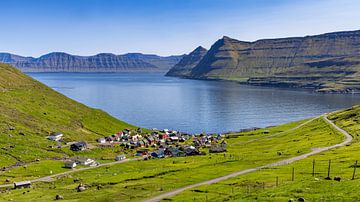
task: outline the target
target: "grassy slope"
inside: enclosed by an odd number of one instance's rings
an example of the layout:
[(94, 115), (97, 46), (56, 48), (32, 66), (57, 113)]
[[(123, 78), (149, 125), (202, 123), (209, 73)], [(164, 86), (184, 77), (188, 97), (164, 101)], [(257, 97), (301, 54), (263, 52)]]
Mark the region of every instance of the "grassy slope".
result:
[(28, 162), (37, 159), (59, 157), (73, 154), (67, 150), (59, 150), (48, 148), (56, 143), (45, 139), (49, 132), (63, 132), (65, 140), (69, 141), (82, 140), (93, 141), (98, 137), (111, 134), (125, 127), (134, 127), (112, 117), (103, 111), (89, 108), (54, 91), (48, 87), (34, 80), (12, 67), (4, 64), (0, 64), (0, 164), (0, 168), (11, 165), (19, 161), (23, 161)]
[[(71, 176), (62, 177), (51, 183), (36, 183), (29, 193), (23, 194), (23, 190), (13, 190), (9, 193), (3, 194), (3, 199), (31, 200), (35, 198), (39, 201), (48, 201), (53, 199), (56, 194), (60, 194), (71, 201), (86, 201), (92, 199), (99, 201), (137, 201), (167, 191), (190, 184), (210, 179), (243, 169), (265, 164), (271, 162), (308, 152), (313, 148), (330, 145), (343, 141), (343, 136), (335, 131), (330, 127), (321, 119), (317, 119), (307, 125), (295, 130), (283, 133), (278, 136), (261, 140), (246, 144), (242, 143), (252, 139), (267, 136), (260, 130), (253, 132), (244, 133), (231, 136), (227, 141), (229, 146), (227, 155), (221, 154), (180, 158), (169, 158), (165, 159), (133, 162), (95, 169), (71, 174)], [(302, 121), (275, 127), (269, 129), (271, 134), (287, 130), (304, 122)], [(90, 190), (80, 193), (74, 191), (79, 182), (74, 182), (74, 179), (81, 179), (80, 181), (90, 186)], [(18, 177), (18, 174), (6, 173), (6, 177)], [(277, 155), (278, 150), (284, 153), (282, 155)], [(18, 168), (17, 173), (21, 173), (22, 168)], [(95, 194), (88, 195), (90, 192)]]
[[(289, 165), (266, 169), (253, 173), (231, 179), (212, 185), (199, 187), (197, 192), (190, 190), (171, 198), (176, 201), (193, 200), (195, 197), (197, 201), (203, 200), (207, 197), (209, 201), (225, 200), (230, 201), (287, 201), (291, 198), (295, 199), (302, 197), (310, 201), (359, 201), (360, 197), (357, 191), (360, 183), (358, 173), (355, 177), (355, 180), (352, 179), (355, 161), (359, 160), (360, 152), (360, 143), (359, 139), (360, 131), (360, 106), (356, 106), (347, 110), (331, 113), (330, 118), (334, 120), (336, 124), (350, 133), (354, 138), (351, 145), (319, 154), (307, 159), (302, 160)], [(330, 177), (339, 176), (342, 178), (341, 182), (325, 180), (327, 174), (328, 160), (332, 161)], [(312, 176), (312, 165), (314, 159), (315, 161), (315, 176)], [(295, 181), (291, 180), (292, 168), (295, 168)], [(279, 184), (276, 188), (276, 177), (279, 177)], [(262, 187), (265, 182), (265, 189)]]

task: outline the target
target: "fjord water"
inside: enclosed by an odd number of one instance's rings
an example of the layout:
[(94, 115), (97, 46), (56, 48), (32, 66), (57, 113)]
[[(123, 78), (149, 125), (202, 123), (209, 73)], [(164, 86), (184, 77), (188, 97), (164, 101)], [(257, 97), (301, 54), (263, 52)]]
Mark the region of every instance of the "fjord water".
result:
[(191, 133), (236, 131), (246, 128), (271, 126), (320, 115), (324, 113), (360, 104), (360, 95), (345, 95), (317, 94), (309, 91), (247, 86), (237, 84), (233, 82), (211, 81), (191, 80), (169, 77), (165, 77), (161, 74), (119, 73), (29, 73), (29, 75), (65, 95), (89, 106), (101, 109), (122, 120), (135, 125), (148, 128), (165, 128), (178, 130)]

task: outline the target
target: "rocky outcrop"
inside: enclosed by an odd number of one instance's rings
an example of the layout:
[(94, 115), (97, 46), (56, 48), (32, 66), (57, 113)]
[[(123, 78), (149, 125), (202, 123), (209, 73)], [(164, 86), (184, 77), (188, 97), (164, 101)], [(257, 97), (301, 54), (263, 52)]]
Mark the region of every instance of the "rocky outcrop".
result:
[(60, 52), (54, 52), (42, 56), (38, 58), (24, 57), (7, 53), (0, 53), (0, 62), (11, 64), (24, 72), (166, 72), (174, 64), (182, 58), (181, 56), (175, 56), (163, 57), (154, 55), (134, 54), (117, 55), (108, 53), (103, 53), (92, 56), (78, 56)]
[(191, 73), (191, 71), (201, 60), (205, 55), (207, 52), (208, 51), (204, 48), (200, 46), (199, 46), (189, 54), (184, 56), (180, 61), (180, 62), (170, 69), (166, 76), (185, 76)]
[(215, 79), (236, 80), (240, 82), (255, 85), (260, 85), (298, 87), (313, 88), (320, 91), (342, 92), (359, 88), (360, 74), (360, 29), (359, 31), (337, 32), (313, 36), (273, 39), (267, 39), (250, 42), (241, 41), (227, 37), (224, 37), (216, 42), (207, 53), (195, 67), (185, 75), (181, 74), (177, 76), (200, 79)]

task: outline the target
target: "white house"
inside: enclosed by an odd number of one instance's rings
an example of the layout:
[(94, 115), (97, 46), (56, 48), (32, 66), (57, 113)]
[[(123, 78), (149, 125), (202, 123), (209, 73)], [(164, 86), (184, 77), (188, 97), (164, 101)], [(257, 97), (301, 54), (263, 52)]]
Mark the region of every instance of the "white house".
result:
[(49, 141), (50, 140), (57, 141), (61, 140), (61, 139), (63, 136), (63, 134), (59, 132), (54, 132), (53, 134), (52, 132), (50, 136), (48, 136)]
[(124, 155), (120, 155), (115, 157), (115, 161), (121, 161), (126, 159), (126, 156)]
[(76, 167), (77, 163), (76, 165), (76, 162), (72, 161), (66, 161), (64, 165), (65, 168), (72, 168)]
[(104, 138), (101, 138), (97, 139), (97, 142), (101, 144), (102, 144), (106, 143), (106, 139)]
[(78, 158), (75, 160), (77, 164), (83, 165), (86, 166), (94, 163), (96, 162), (92, 159), (84, 157), (79, 157), (81, 158)]

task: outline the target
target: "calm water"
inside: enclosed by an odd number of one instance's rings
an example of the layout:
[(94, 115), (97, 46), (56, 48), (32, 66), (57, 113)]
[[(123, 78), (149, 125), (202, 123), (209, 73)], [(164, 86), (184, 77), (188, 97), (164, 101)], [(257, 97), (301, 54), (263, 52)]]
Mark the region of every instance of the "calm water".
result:
[(92, 107), (99, 108), (126, 122), (139, 126), (150, 128), (166, 128), (195, 133), (202, 132), (220, 132), (237, 130), (245, 128), (270, 126), (311, 117), (327, 112), (352, 106), (360, 103), (360, 96), (344, 95), (325, 95), (302, 91), (244, 86), (230, 82), (202, 81), (165, 77), (159, 74), (125, 74), (103, 73), (99, 74), (91, 73), (31, 73), (29, 75), (71, 98)]

